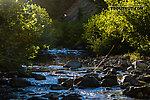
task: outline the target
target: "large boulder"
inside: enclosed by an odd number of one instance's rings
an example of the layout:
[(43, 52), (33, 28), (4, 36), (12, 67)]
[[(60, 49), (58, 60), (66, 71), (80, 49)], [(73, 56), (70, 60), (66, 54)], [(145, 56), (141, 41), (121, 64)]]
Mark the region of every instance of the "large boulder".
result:
[(140, 84), (136, 78), (137, 77), (135, 77), (131, 75), (124, 75), (121, 80), (121, 83), (124, 83), (129, 82), (129, 84), (135, 86), (140, 85)]
[(67, 79), (69, 80), (65, 80), (65, 81), (61, 83), (62, 86), (68, 88), (73, 88), (73, 79)]
[(117, 78), (115, 75), (104, 75), (106, 76), (102, 76), (100, 80), (102, 81), (101, 84), (102, 87), (110, 87), (118, 85)]
[(81, 68), (82, 66), (82, 64), (78, 61), (69, 61), (62, 67), (67, 68), (71, 68), (72, 69), (77, 68)]
[(76, 85), (77, 83), (78, 87), (79, 88), (95, 88), (100, 87), (100, 85), (98, 81), (95, 77), (91, 76), (89, 77), (80, 77), (76, 79), (75, 78), (74, 84)]
[(140, 70), (142, 71), (147, 69), (149, 65), (146, 61), (142, 60), (137, 60), (132, 63), (133, 64), (135, 69)]
[(11, 79), (9, 83), (10, 85), (11, 86), (16, 88), (20, 88), (28, 86), (32, 85), (31, 84), (30, 82), (24, 79), (20, 78), (13, 78), (15, 79)]
[(145, 75), (138, 77), (138, 80), (145, 81), (143, 82), (150, 83), (150, 75)]
[(100, 80), (99, 75), (98, 73), (88, 73), (83, 76), (84, 77), (93, 77), (97, 79), (99, 81)]
[(141, 99), (150, 99), (150, 87), (146, 86), (140, 87), (129, 86), (131, 87), (129, 87), (123, 91), (123, 94), (129, 97)]

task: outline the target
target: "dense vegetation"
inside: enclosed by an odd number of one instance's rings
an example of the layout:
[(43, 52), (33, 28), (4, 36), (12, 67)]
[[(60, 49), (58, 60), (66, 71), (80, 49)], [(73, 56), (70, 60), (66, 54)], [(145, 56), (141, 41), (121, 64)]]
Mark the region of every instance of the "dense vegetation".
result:
[[(142, 0), (144, 1), (138, 0), (136, 1), (132, 0), (128, 0), (128, 2), (124, 0), (114, 0), (116, 1), (110, 0), (105, 0), (108, 5), (108, 9), (107, 10), (103, 10), (100, 14), (97, 14), (93, 16), (89, 19), (87, 24), (84, 25), (85, 30), (85, 34), (83, 34), (83, 37), (86, 39), (93, 51), (99, 53), (97, 54), (102, 54), (106, 51), (108, 52), (114, 43), (120, 44), (119, 47), (121, 48), (118, 48), (118, 44), (116, 50), (118, 49), (119, 52), (123, 50), (123, 49), (130, 50), (130, 47), (134, 48), (135, 51), (141, 54), (148, 55), (150, 52), (150, 39), (149, 34), (150, 28), (150, 11), (150, 4), (149, 0)], [(123, 7), (127, 5), (130, 6), (130, 5), (134, 7), (135, 6), (142, 6), (143, 8), (144, 9), (130, 10), (111, 10), (110, 6), (118, 6)], [(128, 43), (124, 45), (121, 45), (125, 43)], [(122, 52), (120, 53), (124, 53), (126, 52)]]
[(34, 4), (29, 3), (31, 2), (26, 2), (20, 3), (15, 0), (1, 0), (0, 3), (0, 48), (0, 70), (15, 70), (27, 61), (27, 59), (35, 57), (35, 55), (40, 47), (36, 45), (45, 43), (41, 42), (38, 41), (42, 39), (41, 36), (46, 36), (44, 35), (50, 28), (50, 24), (51, 26), (52, 19), (50, 19), (48, 14), (46, 11), (46, 9), (42, 8), (41, 7)]
[[(18, 2), (18, 0), (0, 0), (0, 70), (14, 70), (21, 66), (21, 64), (30, 64), (27, 60), (35, 57), (39, 50), (42, 46), (45, 48), (49, 48), (49, 46), (57, 48), (66, 48), (77, 49), (81, 47), (89, 47), (88, 49), (93, 51), (98, 55), (106, 55), (115, 43), (115, 47), (112, 53), (115, 54), (123, 54), (129, 52), (133, 52), (133, 51), (145, 56), (149, 55), (150, 51), (150, 39), (149, 35), (150, 29), (150, 1), (148, 0), (127, 0), (129, 1), (123, 0), (104, 0), (105, 2), (101, 0), (87, 0), (95, 3), (99, 7), (99, 11), (95, 15), (91, 16), (88, 14), (83, 17), (83, 13), (85, 9), (78, 9), (78, 21), (69, 20), (65, 20), (63, 17), (64, 13), (78, 0), (49, 0), (51, 1), (43, 0), (33, 0), (33, 4), (27, 0), (20, 0), (26, 2)], [(112, 10), (111, 7), (113, 6), (123, 7), (126, 6), (142, 6), (144, 9), (128, 10)], [(41, 8), (40, 6), (44, 7), (46, 8)], [(50, 17), (54, 19), (52, 23), (52, 19)]]

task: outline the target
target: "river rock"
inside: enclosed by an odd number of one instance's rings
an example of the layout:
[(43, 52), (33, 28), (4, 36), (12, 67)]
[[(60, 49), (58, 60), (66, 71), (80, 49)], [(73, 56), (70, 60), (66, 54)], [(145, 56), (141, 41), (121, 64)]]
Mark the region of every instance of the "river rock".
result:
[(79, 97), (83, 97), (81, 95), (74, 93), (70, 93), (72, 94), (69, 94), (63, 97), (61, 100), (83, 100)]
[(46, 80), (46, 77), (42, 75), (36, 75), (35, 80)]
[(99, 75), (98, 73), (88, 73), (83, 76), (84, 77), (94, 77), (99, 81), (100, 80)]
[(74, 68), (72, 69), (77, 68), (81, 68), (82, 66), (82, 64), (78, 61), (69, 61), (62, 67), (67, 68)]
[(70, 78), (59, 78), (58, 80), (58, 84), (60, 84), (65, 81), (69, 79)]
[(13, 87), (17, 88), (21, 87), (19, 88), (29, 86), (32, 84), (30, 82), (21, 78), (13, 78), (15, 79), (11, 79), (9, 83), (9, 85)]
[(116, 75), (117, 74), (117, 70), (115, 68), (111, 68), (111, 69), (107, 71), (107, 74), (112, 75)]
[(65, 88), (63, 86), (56, 84), (52, 84), (54, 85), (51, 85), (50, 89), (53, 90), (63, 90)]
[(70, 79), (66, 80), (60, 84), (64, 87), (71, 88), (73, 87), (73, 79)]
[(134, 76), (130, 75), (124, 75), (121, 80), (122, 83), (128, 82), (132, 85), (135, 86), (140, 85), (140, 84), (136, 78)]
[(125, 83), (121, 83), (120, 86), (121, 89), (125, 89), (131, 85), (129, 82), (123, 82)]
[(137, 60), (132, 63), (133, 64), (135, 69), (143, 71), (144, 70), (148, 68), (149, 64), (147, 63), (145, 62), (147, 61), (141, 60)]
[(145, 75), (138, 77), (138, 80), (145, 81), (143, 82), (150, 83), (150, 75)]
[(42, 75), (33, 73), (30, 73), (31, 77), (34, 78), (36, 79), (34, 80), (46, 80), (46, 77)]
[(150, 87), (146, 86), (140, 87), (129, 86), (131, 87), (129, 87), (123, 91), (123, 95), (125, 95), (129, 97), (141, 99), (150, 99)]
[(117, 78), (115, 75), (104, 75), (106, 76), (102, 76), (101, 79), (102, 83), (101, 81), (101, 86), (104, 87), (110, 87), (118, 85)]
[(78, 88), (95, 88), (100, 87), (100, 85), (98, 81), (95, 77), (91, 76), (92, 77), (80, 77), (76, 79), (75, 79), (74, 83), (75, 85), (78, 84)]

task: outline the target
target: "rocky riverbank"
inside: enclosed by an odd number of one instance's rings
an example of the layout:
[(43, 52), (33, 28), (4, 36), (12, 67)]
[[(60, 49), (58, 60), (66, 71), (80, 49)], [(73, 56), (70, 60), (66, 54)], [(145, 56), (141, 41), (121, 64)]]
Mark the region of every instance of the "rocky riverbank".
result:
[(133, 99), (150, 99), (150, 64), (149, 60), (141, 60), (131, 61), (129, 56), (120, 57), (122, 56), (114, 56), (106, 58), (102, 63), (101, 61), (106, 57), (102, 57), (92, 58), (89, 57), (85, 58), (79, 58), (73, 60), (75, 60), (64, 64), (59, 58), (59, 64), (61, 61), (61, 65), (54, 65), (28, 66), (23, 66), (26, 70), (26, 74), (22, 74), (17, 72), (0, 73), (1, 78), (0, 79), (0, 99), (20, 99), (39, 100), (43, 100), (47, 99), (54, 100), (68, 100), (75, 99), (79, 100), (94, 99)]

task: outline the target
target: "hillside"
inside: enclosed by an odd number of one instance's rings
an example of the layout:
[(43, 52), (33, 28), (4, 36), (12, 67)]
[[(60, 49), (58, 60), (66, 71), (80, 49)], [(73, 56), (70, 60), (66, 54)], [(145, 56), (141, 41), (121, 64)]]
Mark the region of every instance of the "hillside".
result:
[[(61, 20), (78, 20), (82, 18), (87, 17), (96, 13), (96, 12), (100, 12), (99, 8), (104, 6), (105, 4), (103, 0), (100, 0), (96, 1), (100, 3), (97, 4), (95, 3), (91, 0), (32, 0), (33, 2), (34, 3), (41, 6), (41, 7), (46, 8), (46, 9), (49, 14), (51, 18)], [(68, 16), (64, 16), (65, 13)], [(22, 1), (26, 1), (24, 0), (19, 0)]]
[(72, 20), (77, 21), (81, 19), (82, 18), (86, 18), (96, 13), (99, 13), (100, 12), (100, 8), (104, 6), (105, 4), (103, 0), (99, 1), (99, 3), (98, 4), (94, 2), (91, 1), (93, 0), (79, 0), (73, 4), (70, 8), (70, 9), (66, 11), (66, 15), (67, 15), (65, 19), (68, 20)]

